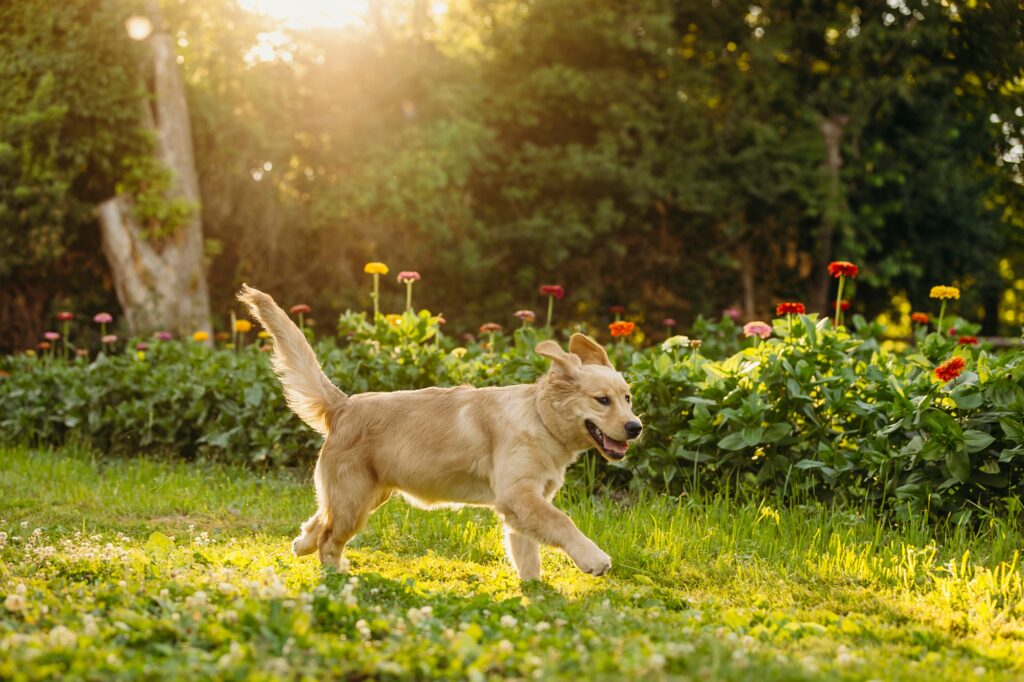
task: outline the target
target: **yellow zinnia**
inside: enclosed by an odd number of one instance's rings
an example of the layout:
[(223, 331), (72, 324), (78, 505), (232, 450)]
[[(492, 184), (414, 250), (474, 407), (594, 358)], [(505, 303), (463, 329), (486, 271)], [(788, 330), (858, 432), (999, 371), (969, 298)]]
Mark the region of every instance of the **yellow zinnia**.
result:
[(942, 285), (931, 287), (930, 296), (932, 298), (944, 300), (949, 299), (960, 299), (960, 291), (957, 287)]
[(193, 333), (192, 337), (195, 341), (200, 342), (206, 342), (209, 338), (209, 334), (205, 331), (200, 330)]
[(388, 274), (389, 270), (388, 266), (381, 262), (367, 262), (364, 267), (364, 272), (368, 274), (377, 274), (384, 275)]
[(263, 330), (262, 330), (256, 335), (261, 339), (266, 339), (270, 337), (270, 335), (267, 331)]
[(235, 321), (234, 328), (236, 332), (245, 333), (249, 332), (252, 328), (252, 324), (249, 320), (239, 319)]
[(397, 314), (387, 314), (386, 318), (390, 324), (394, 325), (398, 325), (402, 318), (402, 316)]

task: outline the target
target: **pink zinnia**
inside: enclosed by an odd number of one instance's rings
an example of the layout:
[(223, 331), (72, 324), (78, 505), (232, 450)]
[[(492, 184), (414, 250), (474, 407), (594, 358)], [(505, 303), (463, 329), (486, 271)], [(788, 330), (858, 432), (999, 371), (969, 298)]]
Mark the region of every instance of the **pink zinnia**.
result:
[(763, 339), (767, 339), (772, 333), (772, 327), (763, 321), (751, 321), (744, 325), (743, 330), (744, 336), (749, 337), (757, 336)]
[(728, 307), (722, 311), (723, 316), (731, 318), (734, 321), (738, 322), (742, 315), (740, 309), (733, 307)]
[(531, 310), (527, 310), (519, 310), (514, 313), (514, 316), (524, 321), (531, 322), (535, 320), (536, 314)]
[(171, 333), (166, 331), (159, 331), (154, 334), (154, 337), (161, 341), (168, 341), (173, 338)]
[(72, 320), (74, 316), (72, 312), (63, 311), (57, 313), (57, 319), (60, 321), (68, 321)]
[(149, 347), (147, 343), (143, 342), (138, 342), (135, 347), (137, 351), (145, 351), (149, 349)]
[(418, 281), (422, 278), (419, 273), (415, 271), (401, 271), (397, 276), (397, 281), (400, 283), (408, 283)]
[(310, 306), (306, 304), (298, 304), (291, 306), (290, 311), (291, 314), (308, 314), (311, 310)]
[(116, 342), (118, 338), (117, 336), (112, 334), (107, 334), (109, 335), (104, 335), (101, 339), (102, 343), (107, 344), (112, 344)]
[(483, 324), (480, 328), (480, 333), (494, 333), (502, 331), (502, 325), (492, 322)]
[(61, 335), (59, 333), (52, 331), (48, 331), (44, 333), (44, 338), (50, 341), (55, 341), (59, 339)]
[(93, 318), (93, 322), (100, 324), (106, 324), (111, 323), (113, 319), (111, 314), (105, 312), (101, 312), (96, 314)]
[(674, 327), (676, 324), (676, 320), (672, 318), (666, 318), (662, 320), (662, 325), (668, 327)]

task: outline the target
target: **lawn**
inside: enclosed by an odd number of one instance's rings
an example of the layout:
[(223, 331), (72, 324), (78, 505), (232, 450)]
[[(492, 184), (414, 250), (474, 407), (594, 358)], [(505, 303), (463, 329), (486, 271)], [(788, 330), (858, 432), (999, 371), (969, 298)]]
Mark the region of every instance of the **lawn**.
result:
[(780, 680), (807, 679), (1019, 679), (1024, 672), (1024, 593), (1016, 551), (1023, 539), (1018, 531), (993, 520), (978, 528), (886, 525), (865, 513), (811, 505), (785, 508), (706, 496), (615, 501), (564, 490), (558, 502), (614, 559), (613, 570), (603, 579), (580, 574), (560, 552), (544, 551), (545, 582), (520, 583), (504, 560), (499, 527), (490, 513), (480, 510), (422, 512), (396, 499), (379, 511), (349, 549), (351, 575), (325, 573), (312, 558), (295, 559), (287, 550), (298, 525), (314, 508), (308, 472), (255, 473), (251, 469), (142, 459), (105, 459), (70, 447), (56, 452), (14, 447), (0, 450), (0, 679), (211, 679), (507, 678)]

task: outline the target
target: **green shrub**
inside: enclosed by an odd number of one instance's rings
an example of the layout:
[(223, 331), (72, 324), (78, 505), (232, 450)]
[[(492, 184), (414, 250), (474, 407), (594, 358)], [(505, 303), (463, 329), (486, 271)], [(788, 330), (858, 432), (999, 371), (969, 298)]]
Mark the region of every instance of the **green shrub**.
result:
[[(939, 334), (919, 335), (916, 347), (903, 351), (881, 349), (875, 326), (855, 318), (853, 332), (833, 329), (829, 321), (800, 316), (774, 322), (776, 337), (714, 360), (693, 349), (666, 346), (637, 350), (621, 345), (612, 349), (629, 378), (646, 425), (645, 435), (625, 464), (599, 468), (603, 482), (614, 487), (649, 487), (677, 494), (694, 485), (712, 486), (734, 481), (763, 494), (804, 495), (867, 503), (909, 514), (927, 510), (936, 515), (981, 512), (1020, 494), (1024, 447), (1024, 354), (1018, 351), (997, 354), (955, 342)], [(9, 357), (0, 364), (7, 376), (0, 380), (0, 433), (5, 440), (57, 444), (74, 437), (114, 455), (159, 450), (187, 458), (201, 457), (278, 465), (312, 461), (320, 439), (288, 411), (266, 357), (255, 345), (238, 351), (210, 349), (198, 343), (158, 342), (147, 353), (128, 352), (66, 362), (54, 357)], [(531, 382), (545, 370), (545, 362), (532, 351), (541, 333), (529, 327), (456, 349), (450, 339), (438, 339), (436, 319), (425, 312), (369, 324), (361, 314), (343, 315), (339, 328), (342, 341), (321, 340), (316, 348), (329, 376), (348, 393), (466, 384), (481, 386)], [(966, 367), (955, 381), (940, 381), (933, 372), (937, 364), (951, 357), (963, 357)], [(715, 326), (720, 348), (737, 343), (735, 327)]]

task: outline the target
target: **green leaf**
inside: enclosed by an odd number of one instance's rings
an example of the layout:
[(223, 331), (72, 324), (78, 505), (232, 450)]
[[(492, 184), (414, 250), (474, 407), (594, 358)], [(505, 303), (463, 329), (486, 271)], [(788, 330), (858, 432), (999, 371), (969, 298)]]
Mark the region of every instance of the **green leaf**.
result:
[(742, 437), (746, 445), (752, 447), (759, 445), (761, 443), (764, 430), (760, 427), (747, 427), (742, 430)]
[(654, 364), (655, 368), (659, 375), (665, 375), (671, 368), (673, 359), (666, 354), (659, 354), (656, 359)]
[(174, 549), (175, 543), (166, 535), (158, 531), (151, 533), (144, 545), (144, 549), (150, 554), (165, 555)]
[(978, 430), (968, 430), (964, 432), (964, 440), (967, 452), (972, 453), (978, 452), (987, 448), (995, 439), (992, 435)]
[(974, 409), (978, 407), (982, 404), (982, 395), (976, 386), (960, 384), (950, 392), (950, 397), (961, 410)]
[(765, 430), (762, 438), (765, 443), (773, 443), (779, 441), (790, 433), (792, 429), (791, 424), (783, 422), (777, 422), (772, 424)]
[(999, 423), (1003, 431), (1009, 439), (1018, 442), (1024, 442), (1024, 423), (1007, 417), (999, 417)]
[(718, 447), (727, 450), (734, 451), (742, 449), (747, 446), (742, 432), (734, 432), (721, 439), (718, 443)]
[(945, 460), (948, 468), (952, 476), (959, 482), (966, 482), (970, 475), (970, 460), (968, 455), (965, 450), (957, 448), (947, 450)]

